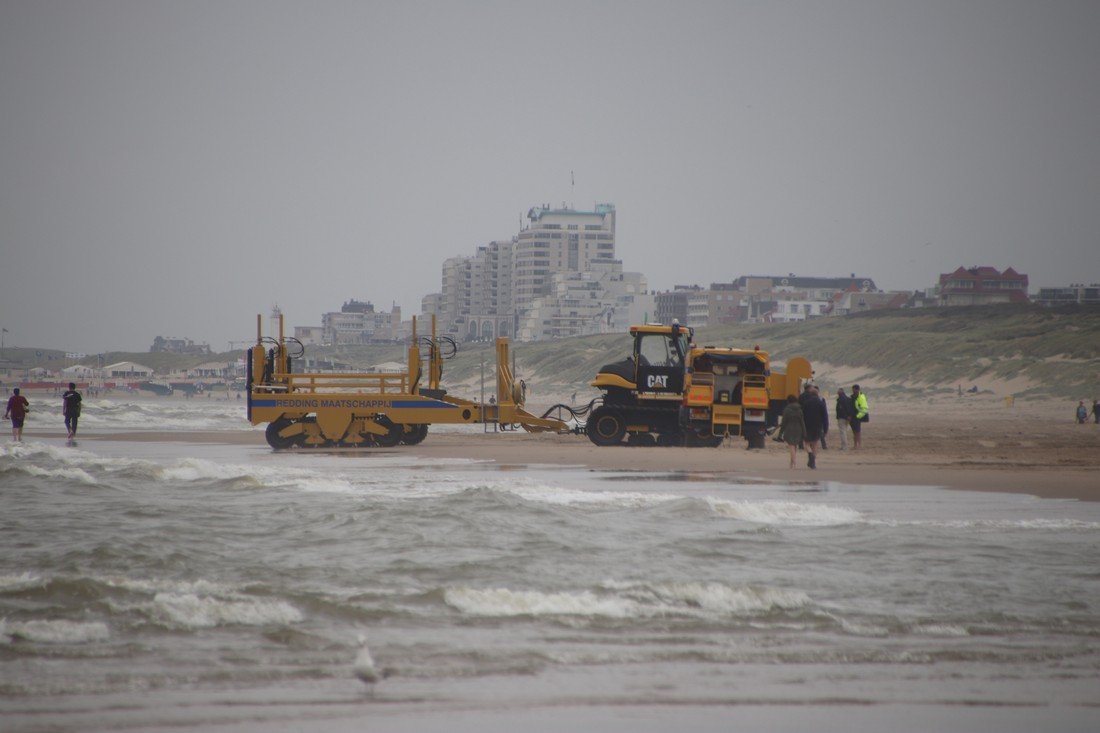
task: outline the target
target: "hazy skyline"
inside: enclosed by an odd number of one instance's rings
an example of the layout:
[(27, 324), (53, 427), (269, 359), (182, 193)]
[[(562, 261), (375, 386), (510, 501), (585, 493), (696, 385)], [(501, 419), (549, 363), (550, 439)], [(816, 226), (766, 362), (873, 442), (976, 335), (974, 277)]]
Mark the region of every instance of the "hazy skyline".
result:
[(923, 289), (959, 266), (1011, 267), (1029, 275), (1032, 289), (1100, 279), (1100, 2), (975, 1), (635, 2), (30, 2), (0, 0), (0, 320), (6, 344), (87, 351), (147, 350), (156, 335), (191, 338), (218, 350), (254, 335), (255, 315), (280, 304), (291, 326), (319, 324), (321, 314), (354, 297), (415, 315), (425, 294), (439, 290), (442, 261), (515, 234), (530, 206), (616, 204), (618, 257), (657, 290), (754, 274), (869, 275), (884, 289)]

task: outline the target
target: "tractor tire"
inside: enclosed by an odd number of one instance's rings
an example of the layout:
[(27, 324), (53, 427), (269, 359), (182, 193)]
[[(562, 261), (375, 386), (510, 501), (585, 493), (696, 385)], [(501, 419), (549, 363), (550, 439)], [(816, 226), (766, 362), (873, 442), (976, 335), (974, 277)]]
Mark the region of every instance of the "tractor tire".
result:
[(597, 446), (611, 446), (620, 444), (626, 432), (626, 424), (621, 414), (602, 405), (591, 413), (586, 424), (586, 432), (590, 440)]
[(766, 446), (766, 431), (761, 427), (760, 429), (750, 429), (747, 433), (745, 437), (747, 444), (746, 449), (750, 450), (757, 449), (764, 449)]

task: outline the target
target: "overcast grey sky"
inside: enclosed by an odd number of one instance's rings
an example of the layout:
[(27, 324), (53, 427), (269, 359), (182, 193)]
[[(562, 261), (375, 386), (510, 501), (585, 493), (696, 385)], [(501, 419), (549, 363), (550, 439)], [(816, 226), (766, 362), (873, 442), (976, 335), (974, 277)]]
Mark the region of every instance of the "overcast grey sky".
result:
[(679, 2), (372, 2), (0, 0), (0, 320), (7, 344), (83, 350), (146, 350), (156, 335), (189, 337), (218, 349), (254, 335), (255, 314), (279, 303), (292, 326), (312, 324), (351, 297), (416, 314), (423, 294), (439, 290), (442, 260), (514, 234), (531, 205), (615, 203), (618, 213), (618, 254), (627, 270), (645, 272), (652, 288), (723, 281), (745, 274), (871, 275), (883, 289), (922, 289), (959, 265), (1011, 266), (1030, 275), (1032, 287), (1100, 281), (1100, 6), (1096, 0), (849, 0)]

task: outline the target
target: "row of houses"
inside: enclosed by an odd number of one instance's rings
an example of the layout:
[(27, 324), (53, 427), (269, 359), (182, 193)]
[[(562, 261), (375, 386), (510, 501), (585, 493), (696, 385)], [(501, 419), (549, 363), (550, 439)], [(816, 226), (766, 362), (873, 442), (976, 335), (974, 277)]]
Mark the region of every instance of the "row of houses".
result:
[(708, 287), (697, 285), (678, 286), (656, 294), (656, 321), (669, 322), (675, 319), (698, 326), (743, 322), (793, 322), (815, 317), (842, 316), (878, 309), (936, 306), (946, 307), (988, 305), (1034, 302), (1041, 305), (1100, 304), (1100, 285), (1073, 285), (1062, 288), (1042, 288), (1033, 299), (1028, 293), (1029, 277), (1010, 267), (1002, 271), (990, 266), (975, 266), (941, 274), (936, 284), (924, 290), (910, 291), (881, 291), (870, 276), (827, 277), (775, 276), (744, 276), (727, 283), (713, 283)]
[(125, 383), (145, 381), (157, 378), (219, 381), (236, 379), (244, 375), (244, 363), (240, 362), (212, 361), (189, 368), (172, 372), (166, 375), (157, 375), (152, 368), (132, 361), (124, 361), (98, 368), (80, 364), (76, 364), (54, 371), (39, 367), (28, 370), (24, 376), (28, 378), (54, 378), (62, 382), (68, 381), (90, 383)]

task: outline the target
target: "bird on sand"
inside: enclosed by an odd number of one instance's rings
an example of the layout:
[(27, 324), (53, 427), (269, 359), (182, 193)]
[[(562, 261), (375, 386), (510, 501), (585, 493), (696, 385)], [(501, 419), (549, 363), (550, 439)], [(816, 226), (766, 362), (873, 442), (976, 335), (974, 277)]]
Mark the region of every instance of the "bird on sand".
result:
[(367, 640), (365, 635), (359, 633), (358, 637), (359, 649), (353, 666), (353, 670), (356, 677), (369, 687), (381, 680), (383, 676), (377, 668), (367, 644)]

